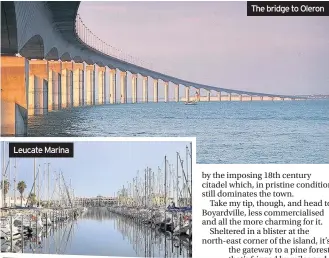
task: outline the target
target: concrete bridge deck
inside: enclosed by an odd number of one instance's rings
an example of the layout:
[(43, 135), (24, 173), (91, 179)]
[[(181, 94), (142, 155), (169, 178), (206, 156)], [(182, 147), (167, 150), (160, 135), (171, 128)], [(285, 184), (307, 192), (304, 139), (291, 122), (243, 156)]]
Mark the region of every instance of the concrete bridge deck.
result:
[[(232, 94), (239, 95), (238, 100), (242, 101), (246, 96), (256, 97), (260, 100), (279, 98), (280, 99), (306, 99), (304, 97), (244, 91), (212, 86), (181, 79), (149, 69), (127, 57), (118, 56), (109, 45), (98, 38), (86, 27), (77, 15), (80, 2), (43, 2), (18, 1), (16, 2), (1, 2), (2, 11), (1, 48), (2, 122), (2, 135), (27, 135), (27, 115), (42, 115), (52, 110), (61, 109), (73, 106), (90, 105), (109, 103), (117, 103), (116, 80), (117, 71), (120, 71), (120, 103), (127, 103), (127, 72), (132, 73), (132, 102), (137, 103), (137, 79), (140, 74), (143, 78), (143, 102), (148, 102), (148, 78), (153, 78), (153, 101), (158, 103), (158, 86), (159, 80), (164, 81), (165, 93), (165, 102), (169, 101), (169, 83), (175, 84), (175, 101), (180, 101), (179, 90), (179, 85), (185, 86), (185, 100), (190, 101), (190, 87), (195, 88), (198, 92), (202, 89), (208, 91), (205, 101), (211, 101), (210, 91), (215, 91), (218, 95), (217, 101), (222, 101), (222, 92), (228, 93), (227, 101), (233, 100)], [(110, 84), (109, 90), (105, 84)]]

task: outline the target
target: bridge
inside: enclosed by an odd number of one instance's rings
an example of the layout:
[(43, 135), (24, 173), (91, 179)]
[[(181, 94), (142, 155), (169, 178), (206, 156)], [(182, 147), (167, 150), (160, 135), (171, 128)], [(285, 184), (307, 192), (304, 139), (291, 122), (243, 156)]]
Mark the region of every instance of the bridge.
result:
[[(138, 103), (138, 78), (142, 78), (142, 102), (149, 103), (149, 81), (153, 79), (153, 102), (159, 102), (159, 82), (164, 85), (164, 102), (169, 102), (169, 89), (174, 90), (174, 101), (189, 101), (197, 98), (201, 101), (215, 101), (292, 100), (307, 99), (304, 97), (243, 91), (202, 84), (174, 77), (154, 70), (147, 64), (127, 54), (103, 41), (91, 32), (78, 14), (79, 2), (40, 2), (19, 1), (15, 2), (1, 2), (2, 11), (1, 44), (1, 118), (1, 135), (25, 136), (27, 132), (27, 124), (28, 116), (44, 115), (51, 111), (73, 107), (93, 105), (128, 103), (127, 88), (127, 72), (131, 73), (131, 103)], [(180, 86), (185, 87), (185, 97), (180, 97)], [(207, 92), (205, 96), (200, 97), (201, 88)], [(121, 77), (119, 83), (117, 91), (117, 75)], [(211, 93), (215, 93), (215, 97), (211, 97)], [(194, 88), (195, 93), (190, 91)]]

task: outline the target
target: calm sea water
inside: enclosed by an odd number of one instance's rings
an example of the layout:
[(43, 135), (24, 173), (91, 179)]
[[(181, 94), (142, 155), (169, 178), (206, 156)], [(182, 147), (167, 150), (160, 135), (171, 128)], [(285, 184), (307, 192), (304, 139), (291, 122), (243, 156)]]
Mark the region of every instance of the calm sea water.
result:
[(129, 219), (114, 214), (107, 211), (107, 208), (94, 208), (88, 210), (84, 216), (76, 221), (72, 221), (40, 233), (38, 238), (24, 241), (24, 253), (57, 254), (101, 256), (146, 257), (169, 257), (186, 258), (191, 256), (191, 252), (187, 245), (181, 240), (176, 239), (172, 242), (172, 237), (149, 227), (150, 226), (141, 225)]
[(182, 136), (197, 137), (197, 163), (204, 163), (329, 163), (329, 101), (285, 101), (279, 102), (256, 101), (252, 102), (201, 102), (196, 105), (184, 105), (184, 103), (160, 103), (113, 105), (107, 105), (75, 108), (51, 112), (47, 116), (29, 118), (28, 136), (76, 136), (81, 137), (92, 136), (137, 136), (141, 137), (152, 136), (164, 137), (169, 136)]

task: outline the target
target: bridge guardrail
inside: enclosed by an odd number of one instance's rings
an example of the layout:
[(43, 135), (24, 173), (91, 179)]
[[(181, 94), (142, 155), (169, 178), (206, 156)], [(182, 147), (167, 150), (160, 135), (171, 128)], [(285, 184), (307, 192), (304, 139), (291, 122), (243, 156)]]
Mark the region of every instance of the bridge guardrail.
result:
[(75, 25), (75, 30), (80, 40), (90, 47), (106, 55), (140, 66), (148, 69), (152, 69), (153, 65), (129, 54), (107, 43), (94, 34), (85, 24), (79, 14), (77, 14)]

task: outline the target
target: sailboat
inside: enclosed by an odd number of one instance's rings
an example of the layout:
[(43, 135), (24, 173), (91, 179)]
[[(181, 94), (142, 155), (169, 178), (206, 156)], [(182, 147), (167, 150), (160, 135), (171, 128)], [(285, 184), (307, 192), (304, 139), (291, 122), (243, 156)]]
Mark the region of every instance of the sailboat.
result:
[(184, 234), (189, 235), (190, 232), (189, 232), (192, 226), (192, 218), (189, 216), (184, 216), (184, 218), (182, 222), (178, 222), (178, 224), (174, 230), (173, 233), (175, 235), (179, 235)]
[(43, 216), (41, 220), (43, 225), (45, 226), (49, 226), (53, 224), (50, 218), (51, 217), (45, 216)]
[(21, 253), (22, 251), (21, 249), (22, 239), (14, 239), (10, 241), (3, 240), (5, 241), (1, 241), (1, 252), (6, 253), (6, 252), (17, 253)]
[(11, 227), (10, 225), (11, 221), (10, 223), (9, 219), (5, 218), (1, 218), (1, 225), (0, 230), (1, 234), (1, 239), (3, 239), (8, 240), (12, 238), (13, 239), (17, 239), (21, 237), (22, 236), (17, 227), (12, 223)]
[(197, 103), (200, 99), (200, 93), (197, 91), (195, 95), (195, 96), (194, 100), (190, 101), (191, 100), (187, 100), (185, 103), (185, 105), (196, 105)]
[(191, 101), (189, 101), (185, 102), (185, 105), (196, 105), (197, 103), (197, 101), (195, 100)]

